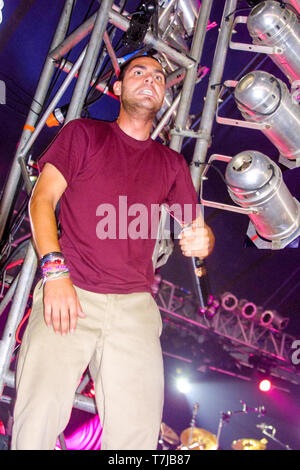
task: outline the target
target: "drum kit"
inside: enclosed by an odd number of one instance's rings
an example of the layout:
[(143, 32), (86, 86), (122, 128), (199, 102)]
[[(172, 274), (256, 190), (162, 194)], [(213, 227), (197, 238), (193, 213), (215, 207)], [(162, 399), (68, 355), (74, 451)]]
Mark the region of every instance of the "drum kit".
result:
[[(224, 422), (229, 422), (232, 416), (239, 413), (246, 413), (253, 412), (257, 413), (259, 417), (264, 416), (265, 412), (265, 407), (249, 408), (245, 402), (241, 401), (242, 405), (242, 409), (221, 414), (217, 435), (205, 429), (195, 427), (197, 412), (200, 406), (196, 403), (193, 408), (192, 419), (188, 428), (183, 430), (179, 435), (165, 423), (161, 423), (159, 442), (160, 449), (165, 450), (216, 450), (220, 449), (219, 445), (221, 432)], [(266, 438), (259, 439), (247, 438), (234, 440), (231, 445), (232, 450), (266, 450), (268, 442)], [(272, 426), (262, 423), (255, 426), (261, 429), (262, 433), (278, 443), (287, 450), (292, 450), (289, 446), (282, 443), (275, 437), (276, 429)]]
[(193, 427), (190, 427), (184, 430), (180, 435), (180, 437), (168, 426), (164, 423), (162, 423), (159, 443), (162, 447), (162, 449), (167, 450), (171, 448), (178, 450), (216, 450), (217, 441), (216, 436), (207, 430)]
[[(168, 450), (172, 449), (181, 450), (217, 450), (217, 436), (214, 434), (204, 429), (194, 427), (190, 427), (181, 432), (180, 437), (167, 425), (162, 422), (159, 443), (163, 450)], [(268, 440), (264, 438), (260, 440), (250, 439), (241, 439), (233, 441), (232, 446), (232, 450), (266, 450)]]

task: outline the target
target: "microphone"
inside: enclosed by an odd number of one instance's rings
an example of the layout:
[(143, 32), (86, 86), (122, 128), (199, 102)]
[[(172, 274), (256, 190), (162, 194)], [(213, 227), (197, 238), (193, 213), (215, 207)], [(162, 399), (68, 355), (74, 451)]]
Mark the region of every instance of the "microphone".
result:
[(265, 423), (259, 423), (261, 424), (257, 424), (256, 427), (262, 430), (268, 430), (266, 429), (273, 430), (274, 430), (274, 427), (270, 425), (268, 425)]

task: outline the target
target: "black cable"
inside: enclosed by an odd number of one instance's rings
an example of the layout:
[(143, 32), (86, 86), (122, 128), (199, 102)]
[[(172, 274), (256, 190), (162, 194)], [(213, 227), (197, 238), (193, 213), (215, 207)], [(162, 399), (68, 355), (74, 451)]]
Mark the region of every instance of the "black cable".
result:
[[(255, 111), (255, 114), (262, 116), (267, 116), (271, 115), (275, 113), (279, 107), (281, 103), (282, 95), (281, 87), (279, 81), (276, 77), (272, 76), (270, 80), (271, 81), (275, 81), (279, 91), (279, 99), (277, 104), (274, 110), (265, 113), (257, 111)], [(243, 103), (238, 99), (236, 97), (229, 86), (228, 86), (223, 83), (218, 83), (211, 85), (212, 90), (213, 89), (218, 86), (222, 86), (222, 87), (227, 89), (229, 93), (237, 103), (244, 107), (247, 111), (253, 113), (253, 110)]]
[(236, 9), (230, 13), (225, 17), (225, 21), (228, 22), (231, 16), (235, 14), (236, 13), (243, 11), (248, 11), (252, 9), (251, 7), (248, 7), (244, 8)]
[(0, 106), (5, 106), (12, 110), (13, 111), (21, 116), (26, 118), (27, 117), (27, 113), (26, 115), (25, 113), (20, 111), (12, 106), (6, 103), (3, 105)]
[[(2, 71), (0, 71), (0, 75), (2, 75), (6, 80), (11, 82), (20, 90), (29, 97), (29, 98), (40, 106), (42, 105), (28, 92), (12, 78), (8, 75)], [(6, 87), (13, 93), (17, 95), (13, 90), (8, 87), (7, 87), (7, 83), (6, 86)], [(30, 105), (26, 104), (30, 109)]]
[[(12, 233), (15, 234), (20, 224), (20, 220), (23, 221), (26, 212), (29, 199), (28, 195), (27, 194), (16, 215), (10, 219), (7, 225), (6, 231), (8, 234), (8, 239)], [(6, 250), (6, 245), (10, 243), (6, 240), (4, 240), (4, 236), (0, 243), (0, 247), (1, 253)]]
[(27, 240), (24, 240), (14, 248), (14, 250), (10, 252), (6, 259), (2, 262), (0, 269), (0, 276), (2, 277), (7, 267), (10, 263), (13, 258), (16, 257), (17, 257), (18, 253), (30, 242), (30, 239), (25, 239)]
[[(227, 187), (232, 187), (227, 182), (223, 174), (220, 170), (220, 169), (213, 165), (214, 164), (204, 162), (196, 161), (197, 162), (192, 162), (191, 165), (195, 165), (197, 167), (201, 165), (204, 165), (209, 166), (215, 170), (219, 175), (224, 183)], [(271, 163), (267, 168), (272, 170), (272, 173), (270, 177), (264, 184), (259, 187), (255, 188), (255, 191), (258, 191), (264, 188), (270, 181), (273, 177), (275, 173), (275, 171), (274, 167)], [(239, 186), (234, 185), (234, 188), (246, 191), (249, 191), (249, 188), (237, 187)]]
[[(108, 64), (109, 60), (107, 57), (106, 61), (102, 65), (99, 72), (98, 77), (88, 92), (83, 106), (83, 111), (88, 112), (88, 107), (90, 106), (103, 97), (104, 92), (99, 92), (99, 95), (95, 98), (90, 96), (94, 93), (103, 73)], [(108, 35), (114, 35), (117, 29), (114, 25), (110, 25), (112, 26), (108, 28)], [(120, 9), (119, 14), (122, 14), (126, 7), (128, 0), (124, 0), (122, 4)], [(125, 33), (123, 34), (115, 46), (115, 52), (118, 52), (118, 47)], [(99, 53), (99, 58), (103, 53), (104, 45), (103, 44)], [(113, 76), (114, 72), (113, 72), (108, 81), (107, 86), (108, 87)]]
[(191, 165), (195, 165), (193, 166), (199, 167), (201, 165), (209, 166), (215, 170), (219, 175), (226, 186), (228, 186), (223, 174), (220, 170), (220, 169), (213, 165), (213, 164), (205, 162), (195, 161), (196, 162), (191, 162), (190, 166)]

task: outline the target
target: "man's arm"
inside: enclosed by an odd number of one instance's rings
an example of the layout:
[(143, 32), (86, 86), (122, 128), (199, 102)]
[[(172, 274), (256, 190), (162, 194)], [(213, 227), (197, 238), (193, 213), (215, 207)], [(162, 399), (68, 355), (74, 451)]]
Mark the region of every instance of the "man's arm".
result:
[[(60, 252), (55, 214), (55, 209), (60, 198), (67, 187), (67, 182), (63, 176), (56, 167), (49, 163), (46, 163), (33, 190), (29, 205), (29, 212), (34, 243), (39, 257), (40, 258), (51, 252)], [(44, 286), (44, 315), (45, 321), (48, 326), (52, 324), (55, 332), (65, 335), (69, 331), (74, 331), (77, 324), (77, 316), (85, 318), (80, 305), (74, 287), (69, 277), (47, 280)]]

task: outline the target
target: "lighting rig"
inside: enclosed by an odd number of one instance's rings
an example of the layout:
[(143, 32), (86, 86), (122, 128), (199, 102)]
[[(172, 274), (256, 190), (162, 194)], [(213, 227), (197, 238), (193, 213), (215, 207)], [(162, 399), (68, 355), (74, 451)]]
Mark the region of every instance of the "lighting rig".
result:
[[(267, 54), (286, 77), (289, 85), (273, 75), (261, 70), (251, 71), (238, 81), (226, 80), (218, 98), (222, 97), (224, 89), (234, 89), (232, 95), (244, 121), (220, 116), (218, 110), (216, 119), (219, 124), (248, 128), (252, 130), (260, 130), (279, 151), (279, 162), (291, 170), (300, 166), (299, 154), (300, 150), (300, 115), (298, 99), (300, 72), (300, 41), (299, 4), (294, 6), (283, 2), (268, 0), (260, 2), (247, 2), (252, 8), (247, 17), (236, 15), (231, 34), (230, 49)], [(203, 192), (204, 184), (201, 188), (201, 201), (203, 205), (242, 213), (249, 216), (250, 221), (246, 235), (257, 248), (278, 250), (287, 247), (298, 247), (300, 232), (300, 210), (299, 201), (293, 197), (283, 181), (281, 170), (277, 164), (266, 155), (256, 150), (249, 149), (234, 156), (212, 155), (202, 173), (203, 182), (209, 169), (217, 160), (227, 163), (224, 180), (230, 196), (237, 206), (205, 200)], [(232, 35), (238, 24), (246, 24), (252, 44), (240, 43), (232, 40)]]
[[(162, 315), (164, 327), (162, 337), (162, 342), (164, 354), (181, 360), (188, 363), (193, 363), (200, 371), (207, 370), (217, 371), (224, 374), (232, 375), (245, 380), (259, 381), (254, 372), (258, 370), (283, 382), (300, 385), (300, 369), (293, 363), (292, 355), (297, 339), (283, 331), (288, 327), (289, 319), (281, 316), (277, 311), (258, 306), (253, 302), (246, 299), (239, 299), (232, 292), (226, 292), (218, 298), (210, 298), (206, 309), (200, 309), (194, 293), (160, 278), (159, 287), (156, 291), (155, 298)], [(213, 348), (210, 352), (208, 347)]]

